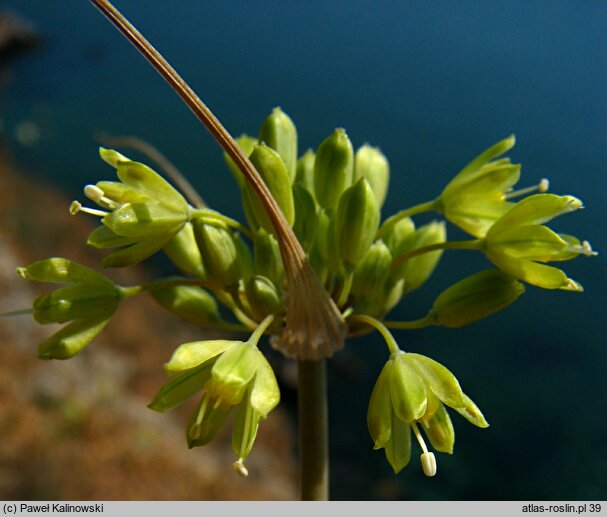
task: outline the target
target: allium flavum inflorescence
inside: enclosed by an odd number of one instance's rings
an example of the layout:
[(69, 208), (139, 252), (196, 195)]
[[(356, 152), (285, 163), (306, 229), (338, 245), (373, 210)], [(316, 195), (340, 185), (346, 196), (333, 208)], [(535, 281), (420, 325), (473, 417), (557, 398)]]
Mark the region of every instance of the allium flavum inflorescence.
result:
[[(535, 187), (513, 190), (520, 177), (520, 166), (502, 155), (514, 146), (513, 135), (495, 144), (464, 167), (435, 199), (411, 207), (381, 221), (381, 209), (387, 194), (390, 166), (380, 149), (366, 144), (355, 151), (344, 129), (336, 129), (315, 149), (299, 154), (295, 124), (277, 107), (262, 124), (258, 136), (241, 135), (236, 141), (267, 187), (305, 255), (289, 252), (274, 216), (236, 164), (225, 155), (241, 193), (246, 225), (198, 203), (192, 203), (152, 169), (111, 150), (101, 149), (101, 158), (116, 170), (118, 181), (103, 181), (85, 187), (84, 194), (100, 208), (88, 208), (75, 201), (70, 210), (99, 216), (101, 225), (90, 233), (87, 244), (100, 249), (119, 248), (102, 259), (103, 267), (129, 267), (162, 250), (184, 275), (128, 287), (118, 286), (106, 277), (66, 259), (52, 258), (18, 270), (25, 279), (71, 284), (34, 301), (33, 316), (41, 323), (73, 321), (39, 346), (41, 358), (66, 359), (81, 351), (106, 326), (122, 300), (148, 291), (160, 305), (178, 317), (206, 328), (217, 328), (252, 334), (248, 341), (220, 340), (200, 341), (179, 346), (165, 367), (171, 377), (149, 406), (163, 412), (197, 395), (200, 402), (186, 431), (189, 447), (210, 443), (234, 409), (233, 447), (238, 459), (233, 466), (242, 475), (260, 423), (278, 403), (280, 394), (274, 373), (258, 344), (263, 334), (276, 337), (269, 342), (290, 357), (313, 361), (329, 357), (342, 343), (314, 344), (321, 308), (335, 308), (350, 337), (376, 329), (385, 337), (389, 355), (371, 395), (367, 420), (375, 449), (382, 448), (396, 473), (410, 461), (412, 431), (422, 449), (422, 467), (427, 476), (436, 474), (436, 460), (422, 437), (422, 431), (435, 451), (453, 453), (454, 431), (447, 406), (481, 429), (489, 425), (448, 368), (425, 356), (400, 349), (389, 329), (417, 329), (430, 326), (461, 327), (488, 316), (512, 304), (525, 291), (524, 282), (544, 289), (583, 290), (559, 268), (545, 264), (594, 254), (588, 242), (555, 232), (545, 225), (553, 218), (583, 207), (577, 198), (546, 193), (547, 179)], [(423, 286), (441, 261), (443, 250), (479, 250), (493, 267), (458, 281), (438, 295), (428, 311), (408, 321), (387, 321), (387, 315), (406, 295)], [(454, 224), (472, 237), (467, 240), (449, 241), (446, 222)], [(412, 217), (432, 211), (445, 217), (417, 227)], [(299, 331), (285, 340), (281, 339), (295, 327)], [(335, 335), (342, 332), (337, 321)]]

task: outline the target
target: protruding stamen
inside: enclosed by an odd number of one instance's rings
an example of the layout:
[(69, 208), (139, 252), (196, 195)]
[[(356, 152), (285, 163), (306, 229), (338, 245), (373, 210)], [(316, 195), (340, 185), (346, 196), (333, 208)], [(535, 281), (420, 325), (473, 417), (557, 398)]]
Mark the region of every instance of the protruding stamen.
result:
[(565, 250), (569, 251), (587, 256), (595, 256), (599, 254), (593, 250), (590, 243), (588, 241), (584, 241), (578, 246), (568, 246)]
[(411, 422), (411, 426), (414, 432), (415, 436), (423, 451), (421, 458), (420, 456), (423, 471), (425, 475), (430, 477), (435, 475), (437, 470), (437, 466), (435, 456), (432, 452), (429, 452), (424, 440), (415, 422)]
[(244, 462), (243, 458), (239, 458), (237, 461), (232, 464), (232, 466), (235, 472), (242, 477), (247, 477), (248, 475), (248, 470), (244, 464)]
[(69, 209), (70, 214), (73, 215), (77, 214), (79, 212), (84, 212), (93, 215), (97, 216), (102, 217), (109, 215), (109, 213), (105, 211), (100, 210), (86, 207), (83, 207), (79, 201), (73, 201), (70, 206)]
[(422, 436), (415, 422), (412, 422), (411, 425), (417, 440), (424, 453), (428, 453), (428, 449)]
[(433, 452), (429, 452), (421, 454), (421, 462), (423, 471), (426, 476), (431, 477), (436, 475), (437, 469), (437, 464), (435, 456)]
[(517, 197), (532, 193), (537, 191), (541, 193), (545, 193), (549, 187), (549, 179), (544, 178), (536, 185), (509, 192), (504, 195), (504, 199), (507, 200)]
[(105, 196), (105, 194), (102, 189), (95, 185), (86, 185), (84, 188), (84, 192), (85, 196), (101, 206), (108, 209), (113, 210), (119, 205), (116, 202)]

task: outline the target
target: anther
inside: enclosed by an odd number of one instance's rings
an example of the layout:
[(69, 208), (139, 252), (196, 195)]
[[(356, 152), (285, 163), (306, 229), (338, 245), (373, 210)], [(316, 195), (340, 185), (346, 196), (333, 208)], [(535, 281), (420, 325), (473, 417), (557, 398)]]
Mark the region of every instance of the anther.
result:
[(543, 193), (547, 191), (549, 187), (549, 179), (544, 178), (536, 185), (509, 192), (504, 195), (504, 199), (508, 200), (513, 198), (532, 193), (537, 191)]
[(437, 469), (437, 464), (436, 459), (434, 453), (430, 452), (426, 452), (421, 455), (421, 462), (423, 471), (426, 476), (431, 477), (436, 475)]
[(248, 475), (248, 469), (245, 467), (243, 458), (240, 458), (232, 464), (232, 466), (235, 472), (242, 477), (247, 477)]
[(82, 212), (101, 217), (106, 217), (109, 213), (105, 211), (95, 209), (82, 206), (80, 202), (76, 201), (73, 201), (70, 206), (69, 209), (70, 214), (73, 215), (77, 214), (78, 212)]
[(545, 193), (549, 188), (549, 181), (547, 178), (543, 178), (540, 182), (538, 186), (538, 189), (540, 193)]
[(583, 287), (577, 282), (571, 279), (567, 279), (567, 285), (561, 289), (578, 292), (583, 292)]
[(116, 202), (105, 196), (105, 194), (102, 189), (95, 185), (86, 185), (84, 188), (84, 192), (85, 196), (93, 201), (99, 205), (112, 210), (118, 206)]
[(594, 256), (598, 255), (598, 252), (594, 251), (593, 250), (590, 243), (586, 240), (582, 242), (582, 247), (586, 256)]

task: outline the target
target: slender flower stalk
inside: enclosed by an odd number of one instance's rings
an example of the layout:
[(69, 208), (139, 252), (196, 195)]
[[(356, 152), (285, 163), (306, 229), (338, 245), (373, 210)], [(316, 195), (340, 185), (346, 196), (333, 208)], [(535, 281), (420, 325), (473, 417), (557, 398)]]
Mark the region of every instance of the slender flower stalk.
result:
[(403, 264), (414, 257), (439, 250), (481, 250), (483, 247), (483, 240), (476, 240), (443, 242), (430, 245), (415, 249), (395, 258), (392, 263), (392, 268), (394, 269)]
[(376, 239), (380, 239), (386, 236), (390, 229), (400, 221), (410, 217), (435, 210), (438, 202), (434, 199), (433, 201), (425, 202), (403, 210), (385, 220), (376, 233)]

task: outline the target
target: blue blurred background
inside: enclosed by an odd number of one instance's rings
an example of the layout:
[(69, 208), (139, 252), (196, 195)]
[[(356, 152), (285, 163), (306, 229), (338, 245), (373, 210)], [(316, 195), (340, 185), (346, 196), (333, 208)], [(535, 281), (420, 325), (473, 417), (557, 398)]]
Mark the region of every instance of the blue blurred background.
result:
[[(335, 127), (345, 127), (355, 147), (367, 142), (381, 147), (392, 167), (391, 187), (382, 215), (433, 198), (464, 164), (493, 143), (515, 132), (518, 144), (509, 156), (523, 165), (522, 186), (549, 177), (552, 192), (580, 196), (587, 209), (554, 221), (556, 229), (590, 240), (599, 252), (607, 250), (605, 223), (607, 145), (607, 4), (603, 1), (552, 0), (493, 2), (464, 0), (457, 2), (272, 1), (256, 2), (180, 0), (116, 0), (116, 4), (169, 60), (233, 134), (256, 133), (261, 120), (278, 105), (296, 122), (302, 151), (318, 145)], [(330, 364), (332, 491), (334, 499), (605, 499), (607, 495), (607, 450), (605, 262), (601, 256), (562, 264), (570, 276), (585, 285), (585, 294), (550, 292), (530, 287), (514, 307), (479, 323), (459, 330), (433, 329), (396, 334), (404, 349), (429, 355), (455, 372), (466, 391), (483, 410), (492, 427), (480, 431), (455, 415), (456, 447), (453, 457), (439, 456), (439, 475), (431, 480), (422, 476), (415, 450), (410, 466), (394, 477), (382, 453), (373, 452), (365, 421), (367, 400), (387, 353), (379, 337), (358, 338)], [(42, 50), (14, 62), (11, 85), (0, 93), (4, 134), (19, 161), (44, 180), (60, 185), (71, 197), (79, 197), (82, 186), (112, 173), (97, 157), (97, 132), (138, 135), (163, 151), (188, 177), (214, 209), (241, 218), (239, 195), (215, 142), (156, 73), (87, 1), (14, 0), (0, 2), (34, 21), (43, 38)], [(487, 265), (483, 258), (467, 252), (447, 252), (431, 281), (396, 307), (393, 316), (407, 319), (422, 315), (442, 288)], [(18, 137), (25, 120), (39, 129), (34, 139)]]

